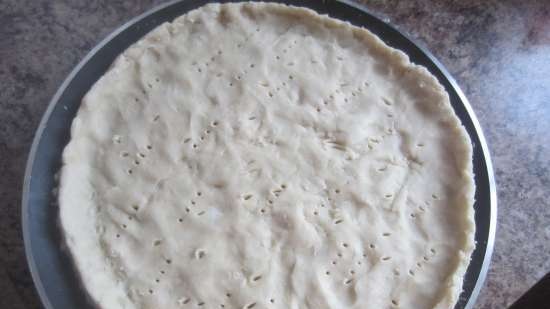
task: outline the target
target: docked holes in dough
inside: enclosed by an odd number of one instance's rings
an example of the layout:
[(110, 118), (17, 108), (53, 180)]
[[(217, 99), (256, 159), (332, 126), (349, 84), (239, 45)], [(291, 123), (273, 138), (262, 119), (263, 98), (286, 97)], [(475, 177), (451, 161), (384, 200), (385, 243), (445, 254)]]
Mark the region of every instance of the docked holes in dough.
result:
[(206, 251), (203, 249), (197, 249), (195, 252), (195, 258), (198, 259), (203, 259), (206, 255)]
[(112, 139), (114, 143), (119, 144), (123, 143), (122, 142), (122, 137), (118, 135), (114, 135)]
[(252, 279), (252, 281), (254, 281), (255, 282), (260, 280), (261, 278), (262, 280), (262, 275), (256, 275), (258, 276), (254, 276)]

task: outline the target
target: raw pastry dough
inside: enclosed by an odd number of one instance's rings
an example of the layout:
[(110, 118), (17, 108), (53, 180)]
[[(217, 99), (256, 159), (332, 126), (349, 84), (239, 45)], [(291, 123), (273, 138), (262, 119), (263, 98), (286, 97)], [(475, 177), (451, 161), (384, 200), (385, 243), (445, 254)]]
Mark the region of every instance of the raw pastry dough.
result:
[(253, 308), (310, 309), (452, 308), (462, 288), (462, 279), (474, 246), (472, 150), (469, 138), (452, 109), (446, 91), (425, 68), (410, 63), (406, 54), (389, 47), (368, 31), (305, 9), (270, 3), (210, 4), (162, 25), (125, 51), (86, 95), (72, 126), (72, 137), (64, 152), (59, 198), (61, 226), (86, 290), (102, 309), (129, 308)]

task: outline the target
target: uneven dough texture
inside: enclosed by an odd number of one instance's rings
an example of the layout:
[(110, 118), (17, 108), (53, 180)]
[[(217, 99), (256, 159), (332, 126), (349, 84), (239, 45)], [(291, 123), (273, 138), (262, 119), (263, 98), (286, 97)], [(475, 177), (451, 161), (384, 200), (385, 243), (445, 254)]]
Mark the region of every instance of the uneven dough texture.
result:
[(86, 95), (72, 126), (72, 139), (64, 151), (59, 200), (61, 225), (69, 248), (87, 291), (101, 309), (135, 308), (320, 309), (452, 308), (462, 288), (462, 279), (474, 246), (472, 150), (469, 138), (452, 109), (446, 91), (425, 68), (410, 63), (406, 54), (389, 47), (368, 31), (305, 9), (269, 3), (211, 4), (162, 25), (125, 51)]

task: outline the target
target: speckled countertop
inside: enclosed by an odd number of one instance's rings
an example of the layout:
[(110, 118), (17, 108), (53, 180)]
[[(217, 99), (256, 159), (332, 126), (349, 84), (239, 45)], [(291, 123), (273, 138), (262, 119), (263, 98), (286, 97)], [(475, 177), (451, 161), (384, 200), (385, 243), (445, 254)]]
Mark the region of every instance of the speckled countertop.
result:
[[(500, 1), (496, 0), (438, 1), (400, 1), (368, 0), (362, 2), (369, 8), (415, 38), (430, 50), (449, 70), (466, 93), (484, 129), (493, 158), (498, 188), (499, 204), (498, 224), (495, 251), (486, 284), (482, 290), (476, 308), (505, 308), (541, 277), (550, 270), (550, 7), (545, 0)], [(26, 265), (20, 227), (20, 199), (25, 162), (35, 130), (50, 99), (70, 71), (96, 43), (124, 22), (161, 2), (157, 0), (85, 1), (61, 0), (0, 0), (0, 260), (0, 308), (41, 308)]]

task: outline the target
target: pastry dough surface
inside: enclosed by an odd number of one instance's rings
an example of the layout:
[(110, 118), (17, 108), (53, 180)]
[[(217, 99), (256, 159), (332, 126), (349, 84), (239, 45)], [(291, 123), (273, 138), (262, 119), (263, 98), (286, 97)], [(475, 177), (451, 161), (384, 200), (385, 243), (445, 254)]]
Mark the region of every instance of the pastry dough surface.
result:
[(453, 111), (444, 88), (425, 68), (412, 64), (404, 53), (389, 47), (368, 31), (306, 9), (270, 3), (209, 4), (158, 27), (124, 52), (86, 95), (72, 126), (71, 139), (64, 152), (59, 195), (61, 229), (87, 292), (101, 309), (221, 308), (234, 309), (315, 309), (452, 308), (456, 302), (474, 244), (472, 151), (470, 139)]

